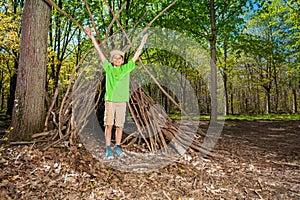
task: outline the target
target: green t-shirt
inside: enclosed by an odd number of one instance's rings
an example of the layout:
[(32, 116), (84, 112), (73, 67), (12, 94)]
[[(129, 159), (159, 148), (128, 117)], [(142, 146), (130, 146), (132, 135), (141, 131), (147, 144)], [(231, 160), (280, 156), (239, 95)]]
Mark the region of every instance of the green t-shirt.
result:
[(135, 67), (135, 63), (131, 60), (126, 64), (124, 64), (118, 67), (114, 67), (108, 60), (106, 60), (100, 65), (104, 68), (106, 75), (106, 86), (105, 101), (118, 102), (128, 102), (129, 100), (129, 89), (130, 77), (130, 73)]

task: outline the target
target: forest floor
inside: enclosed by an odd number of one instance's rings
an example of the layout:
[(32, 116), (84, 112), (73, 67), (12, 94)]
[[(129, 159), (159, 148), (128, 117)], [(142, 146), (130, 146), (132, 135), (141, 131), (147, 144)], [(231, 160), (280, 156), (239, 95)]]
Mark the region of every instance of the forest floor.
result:
[[(226, 121), (221, 137), (218, 142), (214, 152), (221, 156), (203, 159), (191, 150), (187, 151), (186, 155), (164, 168), (148, 173), (123, 172), (109, 167), (93, 157), (84, 147), (78, 148), (52, 148), (44, 152), (42, 144), (16, 145), (0, 144), (0, 199), (68, 199), (72, 200), (79, 199), (173, 199), (177, 200), (226, 199), (268, 199), (273, 200), (278, 199), (300, 199), (300, 121)], [(203, 129), (207, 128), (207, 122), (200, 122)]]

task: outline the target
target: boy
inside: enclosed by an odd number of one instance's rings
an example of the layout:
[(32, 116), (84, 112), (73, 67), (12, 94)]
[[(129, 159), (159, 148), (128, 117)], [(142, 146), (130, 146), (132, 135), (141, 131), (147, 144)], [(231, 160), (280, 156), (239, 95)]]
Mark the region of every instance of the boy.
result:
[(116, 127), (116, 142), (115, 153), (119, 156), (125, 155), (120, 147), (121, 143), (123, 128), (125, 120), (126, 109), (126, 105), (129, 100), (129, 83), (130, 73), (135, 67), (135, 63), (138, 59), (142, 51), (143, 46), (146, 42), (148, 35), (144, 35), (141, 43), (133, 57), (127, 64), (124, 64), (124, 52), (118, 50), (114, 50), (110, 52), (110, 62), (106, 59), (104, 55), (100, 49), (92, 33), (92, 29), (88, 27), (84, 29), (86, 33), (90, 38), (100, 57), (101, 65), (105, 71), (106, 75), (106, 82), (105, 105), (105, 109), (104, 118), (105, 128), (106, 158), (113, 158), (113, 154), (111, 148), (111, 138), (113, 125), (117, 126)]

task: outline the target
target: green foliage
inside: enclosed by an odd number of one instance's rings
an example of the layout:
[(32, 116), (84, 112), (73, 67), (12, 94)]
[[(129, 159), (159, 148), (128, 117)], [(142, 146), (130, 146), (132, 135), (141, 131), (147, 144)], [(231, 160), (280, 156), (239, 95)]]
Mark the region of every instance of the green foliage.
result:
[(0, 83), (0, 92), (4, 95), (0, 97), (2, 103), (7, 102), (7, 98), (10, 94), (10, 80), (15, 73), (18, 66), (18, 59), (20, 47), (19, 42), (20, 44), (20, 35), (21, 13), (21, 8), (18, 4), (13, 4), (10, 0), (5, 2), (1, 1), (0, 4), (0, 61), (0, 76), (1, 74)]
[(0, 25), (1, 23), (0, 30), (0, 39), (1, 53), (6, 53), (11, 55), (15, 59), (17, 59), (17, 51), (18, 53), (20, 47), (19, 44), (20, 25), (21, 21), (21, 15), (20, 10), (16, 9), (15, 11), (10, 1), (6, 2), (8, 3), (6, 7), (3, 6), (5, 5), (1, 5), (5, 3), (1, 2), (0, 1), (0, 7), (1, 7), (5, 8), (0, 10)]

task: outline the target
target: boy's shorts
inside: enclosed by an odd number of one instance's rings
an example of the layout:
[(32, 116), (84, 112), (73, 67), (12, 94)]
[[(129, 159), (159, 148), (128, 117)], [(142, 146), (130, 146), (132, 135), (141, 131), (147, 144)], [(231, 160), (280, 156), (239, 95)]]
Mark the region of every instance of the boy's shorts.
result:
[(104, 123), (106, 125), (114, 125), (118, 127), (122, 128), (124, 127), (126, 111), (126, 107), (127, 103), (125, 102), (112, 102), (106, 101), (105, 104)]

